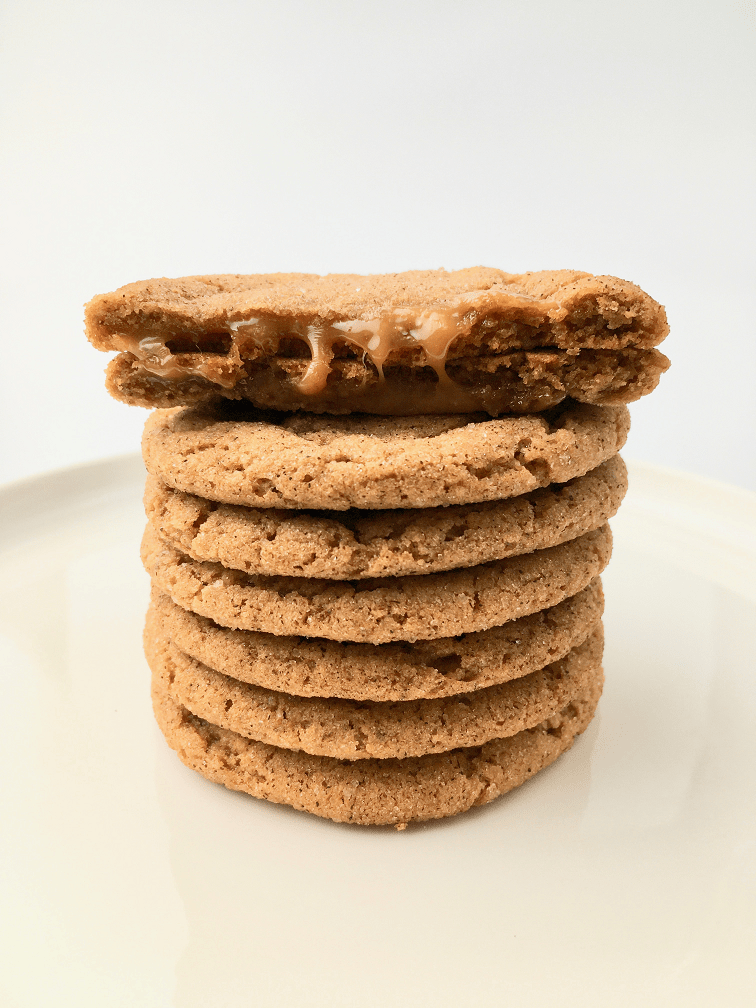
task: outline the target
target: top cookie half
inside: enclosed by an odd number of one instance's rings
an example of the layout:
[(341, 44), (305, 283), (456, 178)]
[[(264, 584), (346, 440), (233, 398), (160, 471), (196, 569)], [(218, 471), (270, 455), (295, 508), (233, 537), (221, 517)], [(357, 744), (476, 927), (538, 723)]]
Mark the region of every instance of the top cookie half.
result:
[(491, 414), (540, 412), (569, 396), (585, 404), (616, 405), (636, 400), (653, 389), (670, 362), (655, 348), (668, 332), (665, 310), (635, 285), (617, 278), (564, 270), (511, 275), (492, 268), (477, 267), (458, 271), (416, 271), (376, 276), (291, 274), (203, 276), (143, 281), (94, 298), (87, 307), (87, 337), (97, 349), (120, 352), (108, 368), (107, 386), (116, 399), (151, 408), (198, 404), (221, 397), (248, 400), (257, 407), (315, 412), (408, 415), (485, 411)]

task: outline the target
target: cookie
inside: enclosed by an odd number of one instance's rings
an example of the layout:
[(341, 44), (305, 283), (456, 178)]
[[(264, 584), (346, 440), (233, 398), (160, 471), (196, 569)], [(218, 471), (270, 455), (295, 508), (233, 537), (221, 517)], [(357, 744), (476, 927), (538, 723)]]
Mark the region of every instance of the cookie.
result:
[(201, 663), (232, 678), (272, 690), (303, 696), (328, 696), (357, 700), (390, 701), (453, 696), (518, 678), (561, 658), (588, 636), (602, 616), (604, 599), (599, 578), (586, 588), (552, 607), (480, 632), (410, 644), (403, 642), (375, 645), (286, 636), (221, 628), (214, 621), (181, 608), (165, 595), (153, 591), (151, 608), (162, 631), (179, 649)]
[(120, 400), (149, 407), (193, 404), (220, 397), (247, 399), (259, 407), (337, 413), (354, 411), (398, 415), (486, 411), (492, 414), (541, 411), (569, 396), (583, 402), (609, 405), (632, 401), (652, 390), (669, 361), (655, 348), (668, 331), (664, 309), (630, 282), (568, 270), (512, 275), (495, 269), (475, 268), (447, 273), (444, 269), (379, 276), (278, 274), (274, 275), (193, 277), (137, 283), (95, 298), (87, 307), (87, 336), (98, 349), (122, 351), (108, 371), (108, 389)]
[(145, 651), (153, 673), (163, 676), (172, 699), (198, 717), (248, 738), (280, 747), (347, 760), (402, 758), (485, 744), (492, 739), (506, 737), (533, 726), (561, 711), (574, 697), (582, 694), (601, 662), (604, 639), (601, 624), (594, 628), (585, 641), (562, 659), (516, 680), (453, 697), (381, 703), (336, 699), (298, 697), (245, 684), (210, 669), (185, 655), (165, 638), (154, 613), (145, 630)]
[(243, 405), (228, 403), (205, 407), (154, 412), (146, 422), (142, 446), (147, 471), (169, 487), (219, 502), (265, 508), (362, 509), (422, 508), (505, 499), (585, 474), (618, 453), (630, 430), (628, 408), (592, 406), (568, 402), (545, 415), (484, 420), (480, 415), (403, 417), (354, 415), (339, 417), (304, 414), (268, 416)]
[(119, 354), (106, 368), (106, 389), (113, 397), (128, 404), (148, 408), (169, 408), (212, 401), (217, 392), (226, 398), (243, 398), (259, 408), (334, 413), (361, 412), (388, 415), (442, 414), (483, 409), (491, 415), (536, 413), (549, 408), (567, 398), (609, 406), (634, 401), (653, 391), (670, 362), (659, 350), (583, 350), (577, 358), (566, 351), (515, 352), (488, 359), (475, 358), (447, 363), (442, 384), (430, 368), (413, 372), (404, 366), (387, 367), (382, 378), (361, 359), (335, 360), (329, 366), (334, 379), (315, 396), (299, 391), (307, 375), (310, 359), (273, 358), (245, 368), (232, 394), (204, 379), (191, 378), (168, 383), (146, 371), (144, 363), (130, 354)]
[(626, 468), (619, 455), (581, 477), (502, 501), (424, 509), (333, 512), (297, 512), (220, 504), (170, 488), (153, 477), (148, 479), (144, 504), (149, 521), (161, 540), (196, 560), (214, 562), (253, 574), (315, 577), (342, 580), (424, 573), (475, 565), (548, 547), (577, 537), (600, 526), (615, 514), (627, 489)]
[(508, 737), (490, 741), (481, 746), (403, 759), (368, 759), (348, 761), (294, 751), (254, 741), (198, 718), (172, 699), (160, 674), (153, 677), (153, 703), (156, 719), (169, 745), (175, 750), (184, 764), (210, 780), (234, 789), (339, 822), (362, 824), (399, 824), (447, 817), (486, 803), (517, 786), (554, 761), (590, 723), (600, 696), (604, 676), (598, 667), (584, 693), (573, 698), (561, 711), (535, 726)]
[(607, 525), (568, 542), (532, 553), (445, 573), (350, 581), (252, 575), (211, 563), (195, 561), (161, 542), (148, 524), (143, 541), (142, 560), (156, 587), (184, 608), (213, 619), (222, 626), (285, 635), (303, 635), (378, 644), (396, 640), (411, 641), (451, 636), (483, 630), (549, 607), (585, 588), (604, 568), (611, 554), (611, 534)]

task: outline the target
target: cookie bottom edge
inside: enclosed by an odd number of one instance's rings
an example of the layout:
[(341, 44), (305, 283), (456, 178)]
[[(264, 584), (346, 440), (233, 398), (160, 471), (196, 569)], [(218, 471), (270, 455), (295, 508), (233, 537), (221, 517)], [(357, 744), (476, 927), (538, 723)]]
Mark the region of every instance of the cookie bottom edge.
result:
[(590, 687), (556, 715), (511, 737), (493, 740), (479, 747), (403, 759), (373, 759), (346, 761), (289, 750), (254, 741), (200, 719), (171, 699), (161, 682), (153, 681), (153, 704), (157, 722), (169, 745), (176, 751), (183, 764), (210, 780), (251, 796), (286, 805), (337, 822), (365, 825), (399, 825), (448, 817), (489, 802), (524, 783), (567, 751), (590, 723), (602, 691), (603, 675), (600, 669)]

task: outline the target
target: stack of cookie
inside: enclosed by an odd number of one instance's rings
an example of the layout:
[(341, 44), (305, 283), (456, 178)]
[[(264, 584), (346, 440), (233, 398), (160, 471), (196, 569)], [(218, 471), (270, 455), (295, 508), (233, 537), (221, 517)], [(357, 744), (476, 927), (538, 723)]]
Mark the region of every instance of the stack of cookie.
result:
[(555, 759), (589, 723), (602, 689), (601, 575), (612, 551), (608, 525), (626, 490), (625, 468), (618, 454), (630, 426), (624, 401), (652, 388), (667, 362), (653, 347), (667, 332), (662, 310), (630, 283), (570, 273), (511, 277), (493, 269), (370, 277), (215, 277), (137, 284), (94, 300), (89, 308), (90, 338), (101, 348), (123, 351), (110, 366), (110, 390), (127, 401), (160, 407), (148, 420), (142, 449), (148, 472), (143, 560), (154, 585), (145, 638), (159, 727), (186, 764), (224, 785), (342, 822), (397, 824), (450, 815), (503, 794)]

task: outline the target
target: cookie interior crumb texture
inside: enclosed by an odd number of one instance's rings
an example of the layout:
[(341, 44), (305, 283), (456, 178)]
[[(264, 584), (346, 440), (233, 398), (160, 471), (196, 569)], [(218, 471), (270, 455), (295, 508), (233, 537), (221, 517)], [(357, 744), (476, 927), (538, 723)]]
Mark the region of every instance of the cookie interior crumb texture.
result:
[(87, 307), (87, 336), (97, 349), (119, 352), (108, 369), (107, 388), (117, 398), (136, 405), (165, 408), (206, 402), (221, 397), (246, 400), (261, 408), (337, 413), (359, 412), (400, 415), (485, 411), (491, 414), (541, 412), (568, 396), (578, 401), (611, 406), (632, 401), (651, 391), (670, 362), (656, 348), (669, 331), (663, 308), (631, 282), (564, 269), (516, 275), (481, 267), (456, 271), (433, 270), (374, 276), (289, 274), (204, 276), (143, 281), (94, 298)]

